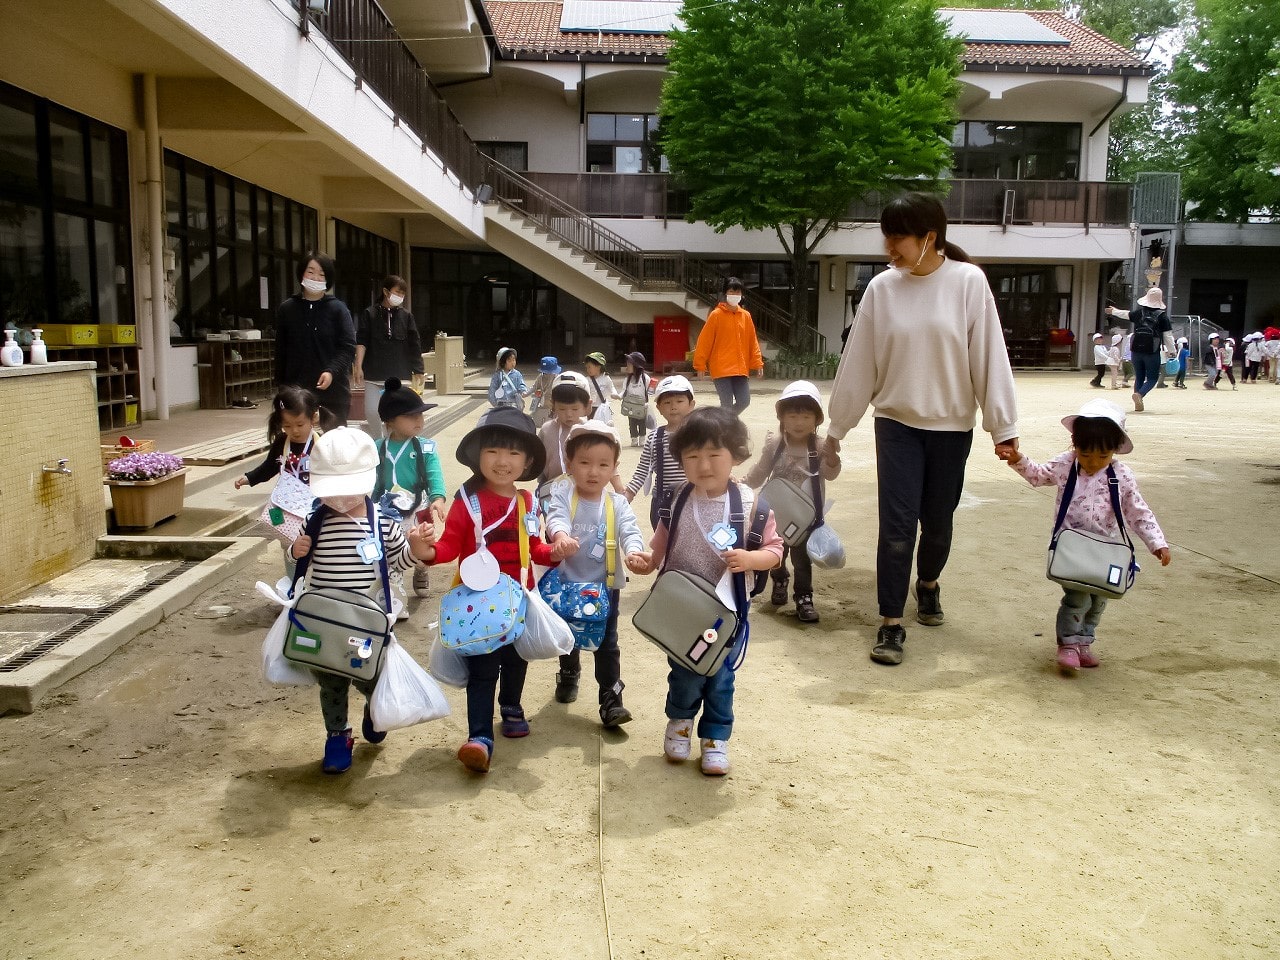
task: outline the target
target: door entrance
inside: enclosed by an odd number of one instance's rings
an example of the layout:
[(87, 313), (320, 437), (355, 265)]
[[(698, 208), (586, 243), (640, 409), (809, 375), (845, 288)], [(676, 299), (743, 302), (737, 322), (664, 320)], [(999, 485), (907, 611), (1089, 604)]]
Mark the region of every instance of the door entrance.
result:
[(1225, 280), (1191, 279), (1188, 312), (1219, 325), (1239, 341), (1245, 332), (1247, 280)]

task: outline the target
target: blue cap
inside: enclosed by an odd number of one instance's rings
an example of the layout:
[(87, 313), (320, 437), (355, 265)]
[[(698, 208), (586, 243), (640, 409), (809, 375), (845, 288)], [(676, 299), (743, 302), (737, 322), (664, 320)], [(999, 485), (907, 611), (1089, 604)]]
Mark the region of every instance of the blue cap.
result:
[(559, 374), (562, 370), (557, 358), (553, 356), (545, 356), (541, 358), (539, 368), (540, 373), (552, 375)]

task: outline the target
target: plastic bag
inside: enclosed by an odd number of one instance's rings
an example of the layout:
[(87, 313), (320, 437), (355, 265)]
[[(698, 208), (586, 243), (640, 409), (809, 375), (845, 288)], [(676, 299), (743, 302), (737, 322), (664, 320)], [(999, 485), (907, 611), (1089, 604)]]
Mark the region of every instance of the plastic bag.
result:
[(369, 701), (370, 717), (375, 730), (384, 732), (407, 727), (445, 717), (450, 714), (450, 707), (439, 686), (400, 644), (393, 636), (387, 649), (379, 676)]
[(314, 672), (288, 660), (282, 655), (290, 624), (289, 615), (293, 605), (287, 604), (282, 610), (263, 641), (262, 650), (262, 678), (268, 683), (285, 686), (303, 686), (319, 683)]
[(829, 525), (824, 523), (811, 531), (806, 545), (806, 549), (813, 564), (824, 569), (839, 569), (844, 567), (846, 560), (844, 547), (834, 529)]
[(524, 633), (514, 641), (514, 646), (522, 658), (528, 661), (554, 658), (571, 652), (574, 648), (574, 640), (571, 628), (560, 616), (555, 613), (537, 591), (527, 591), (526, 627)]
[(445, 647), (437, 635), (430, 646), (428, 658), (428, 673), (440, 682), (453, 687), (464, 688), (467, 684), (469, 677), (469, 671), (464, 658), (457, 650)]

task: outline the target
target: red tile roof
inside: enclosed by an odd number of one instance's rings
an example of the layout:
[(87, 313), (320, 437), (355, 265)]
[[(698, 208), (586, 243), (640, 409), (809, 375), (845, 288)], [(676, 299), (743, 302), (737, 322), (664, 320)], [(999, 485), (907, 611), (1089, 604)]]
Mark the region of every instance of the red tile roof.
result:
[[(665, 57), (671, 42), (665, 35), (607, 32), (596, 34), (560, 31), (561, 0), (482, 0), (492, 25), (500, 54), (511, 56), (588, 56)], [(1005, 67), (1034, 70), (1081, 69), (1109, 72), (1120, 70), (1145, 72), (1146, 65), (1133, 52), (1055, 11), (1025, 11), (1028, 15), (1069, 40), (1069, 44), (967, 43), (964, 64), (978, 70)]]

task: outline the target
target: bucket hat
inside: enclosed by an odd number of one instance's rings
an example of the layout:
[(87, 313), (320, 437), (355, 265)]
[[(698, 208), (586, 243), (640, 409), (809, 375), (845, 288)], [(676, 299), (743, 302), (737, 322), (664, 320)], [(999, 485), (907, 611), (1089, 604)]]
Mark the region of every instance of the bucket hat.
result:
[(437, 407), (437, 404), (424, 402), (422, 398), (412, 387), (406, 386), (397, 378), (389, 378), (384, 382), (382, 395), (378, 405), (378, 415), (381, 422), (386, 423), (399, 416), (416, 414)]
[(1123, 410), (1118, 406), (1110, 401), (1103, 399), (1095, 399), (1087, 402), (1082, 406), (1077, 414), (1065, 417), (1060, 421), (1067, 430), (1071, 431), (1075, 422), (1078, 417), (1102, 419), (1108, 419), (1115, 423), (1120, 428), (1122, 435), (1122, 442), (1115, 452), (1119, 454), (1126, 454), (1132, 451), (1133, 447), (1131, 440), (1125, 429), (1126, 416)]
[(527, 414), (510, 407), (498, 407), (486, 411), (478, 420), (476, 426), (462, 438), (456, 452), (456, 459), (478, 476), (481, 448), (480, 443), (481, 435), (495, 428), (509, 435), (514, 446), (522, 450), (529, 457), (526, 469), (519, 479), (521, 482), (532, 480), (540, 475), (546, 463), (546, 451), (537, 434), (534, 422)]
[(607, 366), (607, 360), (605, 356), (602, 352), (596, 351), (586, 355), (586, 360), (590, 360), (597, 363), (602, 367)]
[(374, 490), (379, 459), (375, 443), (365, 431), (347, 427), (339, 427), (317, 436), (309, 456), (310, 486), (312, 493), (318, 498), (337, 496), (367, 496)]
[(539, 372), (543, 374), (554, 375), (561, 373), (562, 369), (556, 357), (552, 356), (545, 356), (541, 358), (539, 365)]
[(1158, 286), (1151, 286), (1143, 297), (1138, 300), (1138, 305), (1162, 310), (1166, 309), (1162, 291)]
[(659, 382), (654, 393), (655, 402), (665, 394), (674, 393), (686, 393), (693, 397), (693, 387), (689, 380), (683, 375), (675, 374), (666, 377)]
[(783, 390), (778, 400), (775, 404), (775, 411), (781, 419), (783, 402), (800, 400), (816, 414), (818, 425), (825, 420), (819, 389), (812, 382), (805, 380), (800, 380), (788, 384)]

